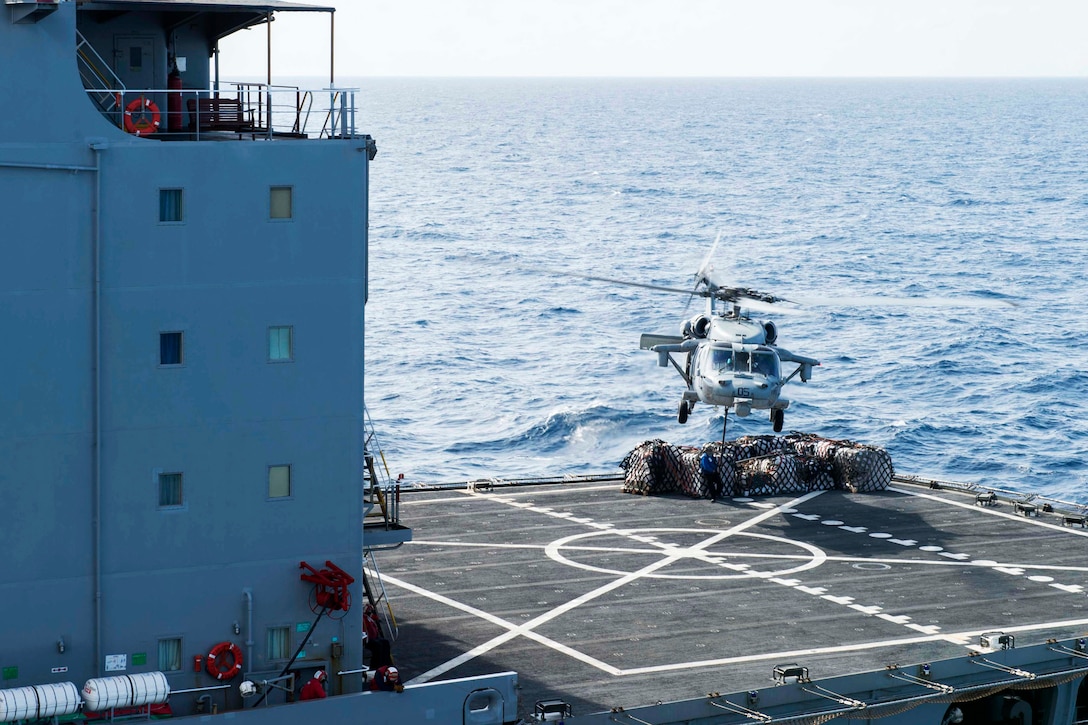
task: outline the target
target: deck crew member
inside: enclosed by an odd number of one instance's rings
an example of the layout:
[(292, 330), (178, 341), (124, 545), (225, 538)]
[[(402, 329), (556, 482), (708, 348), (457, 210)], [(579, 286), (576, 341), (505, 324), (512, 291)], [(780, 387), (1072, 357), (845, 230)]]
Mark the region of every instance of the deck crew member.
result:
[(402, 692), (404, 688), (399, 679), (399, 673), (396, 667), (392, 666), (382, 666), (377, 669), (370, 683), (370, 689), (374, 691), (391, 691)]
[(322, 670), (317, 670), (312, 679), (305, 684), (300, 693), (300, 700), (306, 700), (321, 699), (326, 698), (325, 684), (327, 680), (327, 674)]

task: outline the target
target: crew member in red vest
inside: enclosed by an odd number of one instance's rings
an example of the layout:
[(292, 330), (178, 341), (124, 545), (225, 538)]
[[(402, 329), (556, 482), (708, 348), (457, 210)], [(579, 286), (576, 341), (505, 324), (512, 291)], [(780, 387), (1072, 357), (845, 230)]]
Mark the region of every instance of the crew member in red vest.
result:
[(325, 684), (327, 679), (326, 673), (322, 670), (317, 670), (314, 675), (313, 678), (304, 685), (300, 693), (300, 700), (306, 700), (321, 699), (326, 698)]
[(377, 669), (370, 683), (370, 689), (374, 691), (390, 691), (403, 692), (404, 688), (399, 679), (399, 673), (396, 667), (392, 666), (382, 666)]

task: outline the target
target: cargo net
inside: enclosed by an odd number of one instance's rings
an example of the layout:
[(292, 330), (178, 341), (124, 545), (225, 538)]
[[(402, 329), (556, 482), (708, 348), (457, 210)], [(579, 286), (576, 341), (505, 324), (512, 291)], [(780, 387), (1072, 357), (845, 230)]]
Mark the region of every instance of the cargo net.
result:
[(889, 453), (880, 448), (844, 440), (834, 440), (806, 434), (793, 433), (785, 436), (744, 436), (733, 441), (709, 443), (701, 447), (675, 446), (658, 439), (643, 442), (628, 454), (619, 466), (625, 471), (624, 492), (645, 495), (680, 493), (695, 498), (715, 498), (735, 496), (767, 496), (836, 489), (857, 493), (884, 490), (890, 484), (894, 471)]

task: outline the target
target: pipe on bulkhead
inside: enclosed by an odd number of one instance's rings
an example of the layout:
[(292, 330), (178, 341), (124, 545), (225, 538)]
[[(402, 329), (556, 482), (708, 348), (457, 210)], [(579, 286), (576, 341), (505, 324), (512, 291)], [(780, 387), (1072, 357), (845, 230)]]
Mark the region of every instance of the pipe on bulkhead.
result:
[(251, 671), (254, 666), (253, 655), (253, 650), (254, 642), (252, 637), (253, 629), (253, 594), (251, 588), (243, 588), (242, 593), (247, 605), (246, 614), (246, 639), (245, 643), (246, 649), (246, 660), (249, 664)]
[(102, 585), (101, 536), (101, 506), (102, 502), (101, 483), (102, 474), (101, 457), (101, 246), (101, 216), (100, 212), (101, 194), (101, 153), (107, 146), (102, 142), (95, 142), (90, 145), (95, 157), (95, 184), (92, 235), (93, 254), (92, 258), (94, 282), (93, 295), (94, 336), (93, 349), (94, 362), (93, 421), (93, 517), (92, 521), (95, 603), (95, 631), (94, 635), (95, 667), (96, 676), (101, 676), (103, 664), (102, 647)]

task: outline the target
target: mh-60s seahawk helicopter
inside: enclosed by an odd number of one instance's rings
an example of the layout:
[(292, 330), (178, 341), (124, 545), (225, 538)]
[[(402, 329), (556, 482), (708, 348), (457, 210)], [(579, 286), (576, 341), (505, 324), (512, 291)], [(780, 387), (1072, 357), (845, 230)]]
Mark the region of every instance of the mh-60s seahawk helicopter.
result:
[[(776, 345), (777, 329), (772, 321), (751, 320), (747, 307), (754, 302), (769, 304), (785, 301), (781, 298), (751, 289), (719, 286), (703, 274), (697, 280), (697, 288), (689, 294), (706, 297), (706, 311), (684, 322), (680, 336), (642, 334), (639, 347), (658, 353), (658, 365), (665, 368), (671, 363), (685, 381), (687, 387), (679, 403), (678, 422), (684, 424), (697, 401), (711, 404), (734, 410), (740, 418), (746, 417), (754, 410), (767, 410), (775, 432), (782, 431), (785, 411), (791, 402), (781, 394), (786, 383), (799, 375), (801, 382), (809, 382), (813, 367), (821, 364), (816, 359), (796, 354)], [(784, 363), (797, 365), (790, 373), (783, 370)], [(673, 354), (685, 355), (683, 365), (677, 362)]]
[[(711, 250), (695, 275), (695, 284), (691, 290), (584, 275), (572, 275), (587, 279), (676, 293), (706, 298), (705, 311), (683, 322), (680, 335), (642, 334), (639, 347), (658, 353), (658, 363), (662, 368), (672, 364), (687, 385), (678, 407), (678, 422), (684, 425), (697, 401), (723, 407), (727, 418), (729, 409), (734, 409), (739, 417), (746, 417), (754, 410), (767, 410), (775, 432), (782, 431), (785, 411), (791, 402), (781, 394), (783, 387), (796, 376), (806, 383), (811, 377), (813, 367), (821, 364), (816, 359), (796, 354), (776, 345), (777, 329), (773, 322), (750, 319), (749, 311), (789, 300), (752, 289), (720, 285), (712, 279), (710, 261), (721, 239), (720, 233)], [(783, 364), (796, 364), (795, 368), (787, 373)], [(672, 355), (682, 355), (682, 363)]]
[[(813, 367), (821, 365), (818, 360), (791, 352), (777, 345), (777, 328), (773, 322), (750, 319), (750, 312), (793, 301), (748, 288), (724, 285), (712, 279), (710, 262), (722, 236), (720, 232), (711, 250), (696, 273), (693, 289), (685, 289), (565, 272), (556, 273), (580, 278), (680, 294), (706, 298), (705, 311), (683, 322), (680, 335), (642, 334), (639, 347), (657, 353), (660, 367), (673, 366), (687, 384), (678, 407), (678, 421), (685, 424), (697, 401), (724, 407), (723, 441), (730, 408), (740, 417), (747, 417), (754, 410), (767, 410), (775, 432), (782, 431), (785, 411), (791, 402), (782, 395), (783, 387), (796, 376), (804, 383), (811, 379)], [(839, 299), (869, 306), (1016, 307), (1016, 302), (1005, 299), (980, 299), (849, 297)], [(680, 363), (673, 355), (683, 356)], [(783, 369), (796, 364), (792, 371)]]

